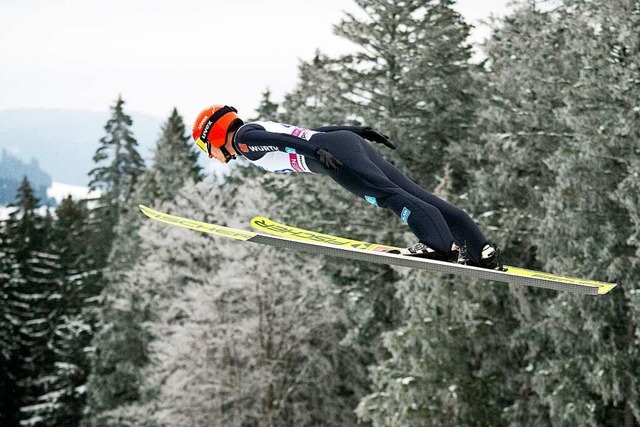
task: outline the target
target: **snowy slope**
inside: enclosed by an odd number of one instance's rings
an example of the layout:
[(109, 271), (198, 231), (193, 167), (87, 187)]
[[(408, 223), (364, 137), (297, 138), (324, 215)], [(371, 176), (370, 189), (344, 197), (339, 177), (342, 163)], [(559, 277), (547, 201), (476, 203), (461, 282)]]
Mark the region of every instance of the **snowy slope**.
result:
[(90, 192), (88, 187), (66, 184), (61, 183), (57, 182), (53, 182), (50, 188), (47, 189), (47, 196), (55, 199), (59, 203), (69, 195), (75, 200), (81, 199), (98, 197), (97, 192)]
[[(53, 182), (51, 186), (47, 190), (47, 196), (55, 199), (58, 204), (69, 195), (75, 200), (98, 197), (99, 196), (99, 192), (90, 192), (88, 187), (65, 184), (57, 182)], [(16, 209), (12, 207), (0, 206), (0, 221), (8, 218), (10, 213)], [(41, 207), (43, 216), (45, 213), (45, 207)]]

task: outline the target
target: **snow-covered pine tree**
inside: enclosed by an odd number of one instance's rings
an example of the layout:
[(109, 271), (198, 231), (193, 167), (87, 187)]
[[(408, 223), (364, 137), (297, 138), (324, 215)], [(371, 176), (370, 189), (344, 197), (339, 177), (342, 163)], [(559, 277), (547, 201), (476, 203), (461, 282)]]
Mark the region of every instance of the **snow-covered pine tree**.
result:
[[(350, 15), (337, 29), (338, 34), (345, 36), (364, 48), (356, 53), (333, 59), (318, 53), (313, 61), (300, 66), (300, 82), (294, 92), (286, 96), (283, 105), (290, 122), (310, 125), (364, 123), (390, 134), (399, 147), (401, 165), (414, 179), (432, 190), (440, 180), (445, 180), (452, 196), (464, 187), (463, 158), (457, 154), (463, 152), (474, 107), (473, 98), (467, 87), (473, 82), (467, 65), (471, 50), (465, 42), (469, 28), (450, 7), (451, 2), (407, 2), (359, 1), (366, 19)], [(398, 321), (400, 312), (394, 296), (397, 282), (392, 270), (381, 267), (329, 260), (327, 269), (334, 269), (336, 281), (344, 291), (343, 300), (357, 301), (350, 313), (357, 324), (350, 335), (351, 345), (359, 345), (363, 356), (373, 348), (379, 360), (386, 358), (388, 353), (377, 344), (380, 331), (388, 329)], [(305, 188), (305, 197), (323, 208), (288, 221), (331, 232), (402, 245), (407, 243), (397, 235), (400, 225), (396, 218), (384, 211), (372, 210), (341, 189), (325, 183), (326, 188), (310, 191), (311, 185)], [(411, 305), (423, 306), (427, 290), (423, 284), (434, 279), (420, 274), (405, 287), (403, 298)], [(451, 292), (447, 290), (441, 294), (439, 303), (448, 308)], [(390, 405), (404, 406), (403, 401), (397, 400)], [(416, 306), (407, 313), (421, 311)], [(438, 154), (424, 156), (425, 151)], [(364, 282), (363, 277), (373, 278)], [(407, 232), (404, 237), (412, 239)]]
[(465, 170), (462, 160), (450, 155), (450, 149), (463, 142), (468, 136), (469, 120), (476, 106), (469, 87), (472, 82), (468, 61), (471, 55), (471, 47), (466, 41), (470, 29), (458, 13), (451, 8), (452, 0), (413, 0), (398, 2), (378, 0), (357, 0), (361, 14), (348, 15), (335, 29), (336, 33), (359, 45), (358, 51), (339, 60), (341, 67), (337, 69), (344, 98), (350, 100), (348, 111), (368, 124), (372, 124), (389, 133), (397, 143), (396, 157), (412, 179), (430, 189), (435, 188), (438, 182), (436, 176), (441, 175), (446, 164), (451, 164), (455, 173), (448, 179), (460, 179)]
[(640, 127), (638, 121), (640, 90), (640, 2), (620, 0), (597, 2), (581, 0), (565, 0), (554, 12), (550, 25), (563, 35), (564, 43), (556, 48), (557, 60), (576, 70), (557, 77), (572, 80), (572, 85), (565, 91), (557, 115), (573, 136), (563, 139), (546, 163), (554, 178), (553, 187), (543, 195), (544, 216), (534, 242), (539, 249), (538, 256), (547, 270), (617, 282), (620, 286), (608, 298), (600, 300), (561, 295), (544, 305), (540, 320), (530, 325), (531, 339), (530, 348), (546, 346), (542, 357), (532, 350), (530, 358), (532, 389), (548, 408), (551, 421), (554, 425), (568, 424), (590, 426), (634, 426), (640, 424), (640, 403), (638, 399), (640, 357), (637, 342), (640, 320), (638, 314), (639, 246), (633, 237), (637, 232), (633, 218), (637, 208), (630, 200), (637, 200)]
[[(365, 367), (384, 355), (379, 337), (381, 331), (389, 329), (395, 321), (397, 312), (394, 283), (396, 275), (389, 267), (322, 257), (323, 269), (332, 280), (335, 291), (331, 296), (333, 305), (348, 319), (343, 345), (356, 355), (350, 364), (341, 366), (347, 371), (336, 375), (348, 377), (363, 390), (367, 383)], [(401, 227), (402, 223), (389, 213), (360, 200), (326, 177), (311, 176), (279, 177), (264, 176), (263, 184), (271, 191), (277, 192), (279, 198), (270, 207), (270, 216), (286, 223), (324, 232), (372, 241), (393, 241), (393, 237), (384, 233), (385, 227), (381, 225), (390, 221)], [(293, 92), (286, 95), (280, 120), (308, 127), (316, 127), (326, 125), (359, 124), (347, 110), (344, 102), (338, 95), (344, 88), (335, 71), (341, 64), (318, 52), (312, 61), (300, 64), (298, 84)], [(296, 210), (290, 208), (291, 200), (299, 200)]]
[(477, 127), (479, 137), (475, 146), (472, 167), (477, 170), (472, 179), (474, 186), (471, 202), (483, 214), (481, 220), (484, 227), (493, 227), (494, 238), (501, 243), (509, 263), (536, 268), (542, 267), (536, 259), (536, 247), (530, 240), (538, 231), (543, 209), (543, 195), (554, 183), (554, 172), (544, 162), (555, 155), (555, 151), (565, 138), (571, 138), (571, 131), (557, 113), (557, 109), (563, 106), (563, 94), (574, 82), (580, 70), (570, 58), (560, 58), (557, 54), (566, 43), (564, 30), (549, 25), (550, 15), (540, 10), (536, 1), (524, 2), (514, 13), (505, 17), (485, 46), (487, 56), (487, 69), (480, 81), (481, 105)]
[[(622, 189), (638, 180), (633, 175), (633, 110), (637, 97), (637, 47), (625, 35), (637, 26), (637, 2), (556, 2), (557, 9), (542, 11), (539, 6), (545, 2), (527, 1), (513, 14), (508, 16), (488, 44), (488, 64), (480, 123), (476, 185), (471, 194), (474, 204), (484, 207), (483, 223), (494, 225), (509, 263), (597, 278), (624, 281), (638, 273), (626, 261), (635, 250), (631, 239), (629, 196)], [(535, 425), (634, 425), (635, 400), (627, 396), (635, 394), (634, 369), (638, 353), (627, 347), (636, 325), (621, 294), (598, 301), (546, 292), (514, 291), (503, 307), (512, 309), (510, 318), (518, 319), (514, 329), (505, 332), (511, 337), (511, 356), (507, 354), (503, 402), (505, 423)]]
[(19, 424), (21, 400), (21, 394), (17, 384), (20, 378), (20, 361), (17, 336), (20, 325), (20, 321), (16, 313), (16, 299), (12, 279), (16, 263), (13, 251), (9, 248), (9, 239), (6, 233), (7, 221), (0, 221), (0, 367), (0, 389), (4, 391), (0, 396), (0, 425), (14, 426)]
[(271, 91), (267, 88), (262, 94), (262, 98), (259, 105), (256, 109), (258, 115), (254, 118), (248, 121), (278, 121), (279, 116), (278, 113), (279, 105), (271, 100)]
[[(330, 288), (317, 260), (298, 254), (213, 237), (149, 222), (141, 230), (150, 249), (130, 275), (131, 285), (126, 288), (129, 297), (147, 302), (149, 317), (143, 328), (154, 338), (149, 347), (150, 362), (141, 374), (140, 399), (102, 414), (104, 419), (126, 425), (135, 425), (152, 420), (160, 425), (292, 425), (346, 425), (355, 422), (352, 410), (355, 400), (354, 383), (344, 367), (355, 357), (338, 344), (344, 331), (343, 320), (331, 303)], [(161, 207), (195, 219), (245, 228), (251, 217), (268, 209), (278, 197), (278, 193), (263, 183), (272, 176), (246, 178), (240, 169), (221, 185), (209, 179), (195, 186), (186, 186), (174, 201)]]
[(124, 273), (134, 265), (139, 255), (136, 249), (140, 246), (135, 224), (125, 218), (137, 216), (136, 190), (140, 187), (145, 168), (143, 160), (137, 150), (137, 143), (131, 130), (132, 120), (124, 111), (124, 101), (120, 96), (111, 108), (112, 115), (105, 127), (107, 135), (101, 139), (101, 143), (94, 157), (97, 166), (90, 172), (91, 179), (90, 188), (102, 190), (99, 206), (92, 212), (98, 233), (99, 248), (94, 252), (98, 257), (97, 267), (104, 268), (102, 282), (102, 305), (99, 315), (99, 329), (93, 340), (94, 353), (91, 372), (87, 382), (87, 410), (83, 425), (95, 425), (101, 422), (98, 414), (125, 402), (138, 399), (139, 368), (146, 363), (146, 338), (141, 331), (141, 324), (144, 319), (140, 314), (138, 301), (123, 300), (118, 296)]
[[(141, 299), (131, 288), (136, 286), (136, 279), (130, 272), (138, 262), (148, 255), (149, 248), (144, 243), (138, 233), (144, 219), (137, 207), (140, 203), (155, 205), (164, 201), (172, 200), (184, 185), (193, 185), (202, 180), (202, 171), (190, 138), (186, 133), (183, 119), (175, 108), (164, 125), (154, 153), (153, 164), (147, 169), (138, 183), (138, 187), (126, 201), (128, 208), (122, 210), (115, 231), (114, 245), (109, 257), (107, 272), (109, 284), (108, 291), (105, 295), (105, 305), (101, 311), (101, 321), (105, 326), (96, 337), (95, 344), (97, 353), (89, 386), (89, 400), (90, 414), (85, 421), (87, 425), (98, 425), (110, 419), (109, 410), (139, 399), (140, 370), (147, 361), (147, 344), (149, 337), (141, 326), (148, 317), (144, 307), (149, 303)], [(121, 352), (116, 349), (122, 346), (129, 346), (133, 351)]]
[(202, 168), (198, 162), (198, 154), (190, 136), (186, 131), (184, 120), (175, 107), (171, 114), (163, 125), (161, 134), (155, 148), (152, 167), (147, 170), (142, 182), (142, 196), (149, 205), (152, 200), (158, 202), (172, 200), (185, 183), (190, 180), (197, 183), (203, 179)]
[[(459, 192), (466, 188), (467, 166), (461, 153), (468, 152), (470, 127), (474, 120), (475, 99), (470, 89), (473, 79), (469, 64), (470, 48), (466, 41), (469, 29), (448, 1), (391, 3), (379, 1), (359, 1), (367, 18), (350, 16), (337, 31), (366, 48), (364, 52), (352, 55), (345, 69), (335, 72), (355, 90), (346, 97), (353, 101), (351, 109), (367, 123), (380, 123), (376, 127), (391, 134), (398, 147), (400, 165), (410, 177), (429, 190), (437, 192), (457, 204)], [(478, 289), (457, 278), (454, 285), (442, 277), (416, 272), (404, 273), (403, 279), (391, 284), (404, 305), (404, 310), (394, 316), (407, 324), (396, 331), (388, 333), (386, 348), (393, 356), (385, 362), (381, 359), (373, 370), (382, 369), (382, 375), (374, 374), (374, 396), (381, 399), (371, 406), (368, 399), (361, 404), (359, 415), (379, 425), (387, 425), (393, 421), (387, 414), (397, 414), (394, 422), (421, 425), (430, 422), (465, 422), (481, 410), (487, 420), (498, 418), (502, 408), (486, 404), (493, 396), (476, 392), (486, 389), (491, 370), (482, 371), (482, 352), (495, 345), (492, 338), (495, 332), (486, 321), (492, 307), (490, 293), (478, 294)], [(396, 383), (414, 373), (420, 380), (398, 385), (406, 394), (395, 388)], [(469, 393), (451, 393), (452, 384), (466, 384)], [(385, 229), (387, 236), (399, 229), (390, 218)], [(435, 365), (447, 366), (439, 375), (430, 368)], [(393, 344), (393, 336), (403, 338)], [(423, 396), (412, 401), (409, 396)], [(432, 319), (428, 325), (424, 325), (425, 319)]]
[[(477, 145), (470, 147), (469, 166), (473, 171), (469, 196), (473, 212), (489, 236), (501, 245), (506, 263), (539, 269), (543, 268), (538, 252), (537, 240), (544, 237), (540, 232), (540, 222), (544, 214), (544, 196), (554, 185), (554, 172), (548, 165), (547, 160), (554, 157), (557, 149), (573, 133), (557, 112), (564, 105), (563, 96), (575, 82), (580, 70), (574, 58), (563, 54), (567, 41), (566, 27), (554, 24), (553, 14), (541, 1), (521, 1), (510, 15), (499, 21), (485, 47), (487, 56), (485, 72), (478, 76), (480, 106), (476, 125)], [(503, 386), (492, 389), (498, 392), (493, 399), (504, 423), (546, 425), (550, 422), (547, 407), (531, 391), (531, 363), (525, 355), (530, 354), (533, 359), (546, 358), (544, 343), (537, 348), (524, 338), (519, 326), (536, 324), (541, 309), (555, 293), (513, 287), (498, 289), (488, 318), (497, 337), (492, 353), (484, 350), (485, 370)]]
[(131, 269), (140, 257), (144, 256), (141, 250), (142, 244), (137, 232), (145, 217), (139, 213), (138, 204), (154, 205), (164, 201), (172, 200), (181, 188), (188, 183), (193, 184), (199, 182), (203, 179), (202, 168), (198, 162), (198, 154), (195, 150), (195, 146), (186, 132), (183, 119), (175, 108), (162, 127), (161, 134), (155, 147), (152, 165), (144, 171), (137, 184), (126, 201), (126, 208), (122, 209), (118, 224), (115, 230), (115, 243), (109, 255), (109, 273), (112, 280)]
[(38, 381), (42, 386), (42, 393), (34, 404), (23, 409), (23, 413), (29, 420), (28, 425), (39, 426), (78, 426), (81, 419), (85, 401), (85, 383), (91, 366), (87, 352), (95, 329), (97, 305), (97, 297), (100, 293), (99, 280), (99, 271), (95, 268), (96, 262), (89, 250), (91, 235), (88, 222), (89, 213), (84, 201), (73, 201), (70, 196), (63, 200), (57, 209), (48, 246), (50, 251), (57, 255), (56, 281), (57, 289), (48, 297), (56, 306), (48, 318), (54, 330), (48, 339), (47, 346), (53, 354), (51, 369), (41, 375)]
[(92, 190), (100, 190), (104, 196), (109, 198), (116, 208), (121, 208), (124, 201), (128, 199), (135, 189), (137, 183), (144, 169), (144, 162), (137, 149), (138, 144), (131, 130), (132, 119), (124, 110), (125, 102), (120, 95), (111, 109), (112, 114), (105, 126), (105, 131), (107, 135), (100, 140), (100, 145), (95, 154), (93, 160), (97, 166), (88, 173), (91, 178), (89, 185)]
[[(3, 287), (6, 307), (5, 318), (8, 322), (10, 337), (8, 360), (8, 376), (17, 382), (16, 395), (8, 398), (23, 407), (33, 404), (42, 391), (42, 385), (38, 380), (43, 374), (49, 371), (52, 364), (52, 353), (46, 346), (53, 329), (50, 318), (56, 307), (51, 297), (57, 288), (56, 277), (57, 257), (46, 249), (50, 231), (43, 216), (38, 213), (39, 203), (27, 178), (25, 176), (18, 191), (13, 211), (6, 222), (4, 248), (13, 264), (7, 267), (9, 277)], [(24, 414), (6, 414), (9, 419), (19, 418), (24, 421)]]
[(111, 116), (105, 126), (106, 135), (100, 140), (100, 144), (93, 158), (96, 165), (89, 173), (91, 180), (89, 184), (91, 190), (100, 190), (99, 207), (94, 210), (94, 215), (97, 220), (97, 226), (103, 231), (99, 242), (103, 250), (103, 262), (107, 260), (114, 237), (113, 233), (121, 211), (128, 208), (127, 201), (133, 193), (144, 170), (144, 162), (137, 149), (137, 142), (131, 129), (132, 119), (124, 110), (125, 102), (120, 95), (111, 109)]
[(338, 78), (336, 71), (342, 68), (336, 59), (331, 58), (317, 50), (314, 57), (311, 61), (300, 61), (298, 80), (293, 91), (285, 95), (281, 107), (282, 112), (278, 120), (309, 127), (338, 124), (354, 124), (355, 117), (350, 113), (343, 94), (349, 90)]

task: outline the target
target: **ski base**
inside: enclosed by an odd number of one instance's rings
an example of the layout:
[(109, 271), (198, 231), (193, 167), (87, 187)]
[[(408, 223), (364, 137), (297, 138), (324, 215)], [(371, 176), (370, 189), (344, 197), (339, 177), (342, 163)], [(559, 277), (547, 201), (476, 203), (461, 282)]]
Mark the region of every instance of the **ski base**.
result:
[(140, 205), (141, 211), (150, 218), (167, 224), (236, 240), (258, 243), (280, 248), (291, 249), (367, 262), (421, 269), (441, 273), (462, 275), (470, 277), (508, 283), (518, 286), (529, 286), (581, 294), (600, 295), (607, 293), (616, 286), (615, 284), (554, 275), (515, 267), (506, 267), (507, 271), (492, 270), (440, 261), (409, 257), (387, 252), (397, 247), (344, 238), (288, 226), (275, 222), (263, 217), (257, 217), (252, 220), (252, 226), (258, 230), (269, 234), (262, 234), (194, 220), (162, 212)]
[[(378, 251), (385, 252), (402, 249), (400, 247), (377, 244), (325, 234), (303, 229), (276, 222), (265, 217), (254, 217), (251, 222), (252, 226), (257, 230), (277, 236), (304, 241), (322, 243), (371, 251)], [(503, 266), (504, 272), (511, 276), (536, 279), (542, 279), (560, 283), (561, 284), (571, 284), (588, 288), (577, 292), (591, 294), (604, 294), (608, 292), (616, 286), (616, 284), (577, 278), (573, 277), (556, 275), (533, 270), (510, 266)], [(478, 269), (475, 267), (452, 264), (460, 267), (473, 268)], [(496, 279), (510, 283), (515, 283), (511, 280), (504, 280)], [(422, 261), (431, 262), (435, 262), (423, 259)], [(487, 270), (498, 272), (501, 270)], [(593, 291), (597, 289), (597, 293)]]

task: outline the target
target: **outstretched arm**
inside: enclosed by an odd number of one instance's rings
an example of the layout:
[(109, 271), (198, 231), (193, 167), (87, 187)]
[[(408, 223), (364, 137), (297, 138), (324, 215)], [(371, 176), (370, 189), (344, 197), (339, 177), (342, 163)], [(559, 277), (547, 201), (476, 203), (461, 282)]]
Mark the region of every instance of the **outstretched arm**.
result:
[(322, 132), (330, 132), (339, 131), (343, 130), (352, 132), (366, 139), (377, 143), (381, 143), (388, 147), (392, 149), (396, 148), (394, 144), (390, 141), (388, 136), (382, 133), (378, 132), (374, 130), (370, 127), (354, 126), (326, 126), (318, 128), (311, 130)]
[(343, 164), (328, 151), (320, 148), (318, 145), (308, 140), (290, 135), (279, 133), (266, 131), (263, 127), (257, 124), (250, 124), (242, 127), (235, 135), (233, 143), (235, 150), (251, 160), (255, 160), (261, 158), (265, 153), (269, 152), (280, 151), (290, 153), (295, 153), (307, 157), (316, 159), (323, 165), (325, 169), (338, 170)]
[(340, 131), (344, 130), (345, 131), (349, 131), (363, 137), (363, 131), (368, 127), (358, 126), (325, 126), (317, 128), (310, 130), (321, 132), (329, 132)]
[(243, 126), (236, 134), (234, 140), (234, 148), (249, 159), (262, 156), (265, 152), (279, 151), (295, 153), (308, 157), (315, 158), (318, 147), (315, 143), (290, 135), (266, 131), (261, 126), (252, 124)]

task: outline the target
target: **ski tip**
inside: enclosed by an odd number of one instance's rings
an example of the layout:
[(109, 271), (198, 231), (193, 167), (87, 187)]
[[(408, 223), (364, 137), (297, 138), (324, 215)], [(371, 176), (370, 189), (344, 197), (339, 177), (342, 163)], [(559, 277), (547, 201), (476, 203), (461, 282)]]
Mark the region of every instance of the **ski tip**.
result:
[(269, 218), (261, 216), (256, 216), (251, 219), (251, 225), (254, 227), (268, 223), (272, 221)]
[(614, 288), (618, 285), (614, 283), (612, 283), (610, 284), (600, 285), (598, 289), (598, 295), (603, 295), (608, 293)]
[(138, 206), (141, 212), (146, 216), (152, 219), (156, 219), (157, 216), (162, 214), (161, 213), (145, 205), (140, 204)]

